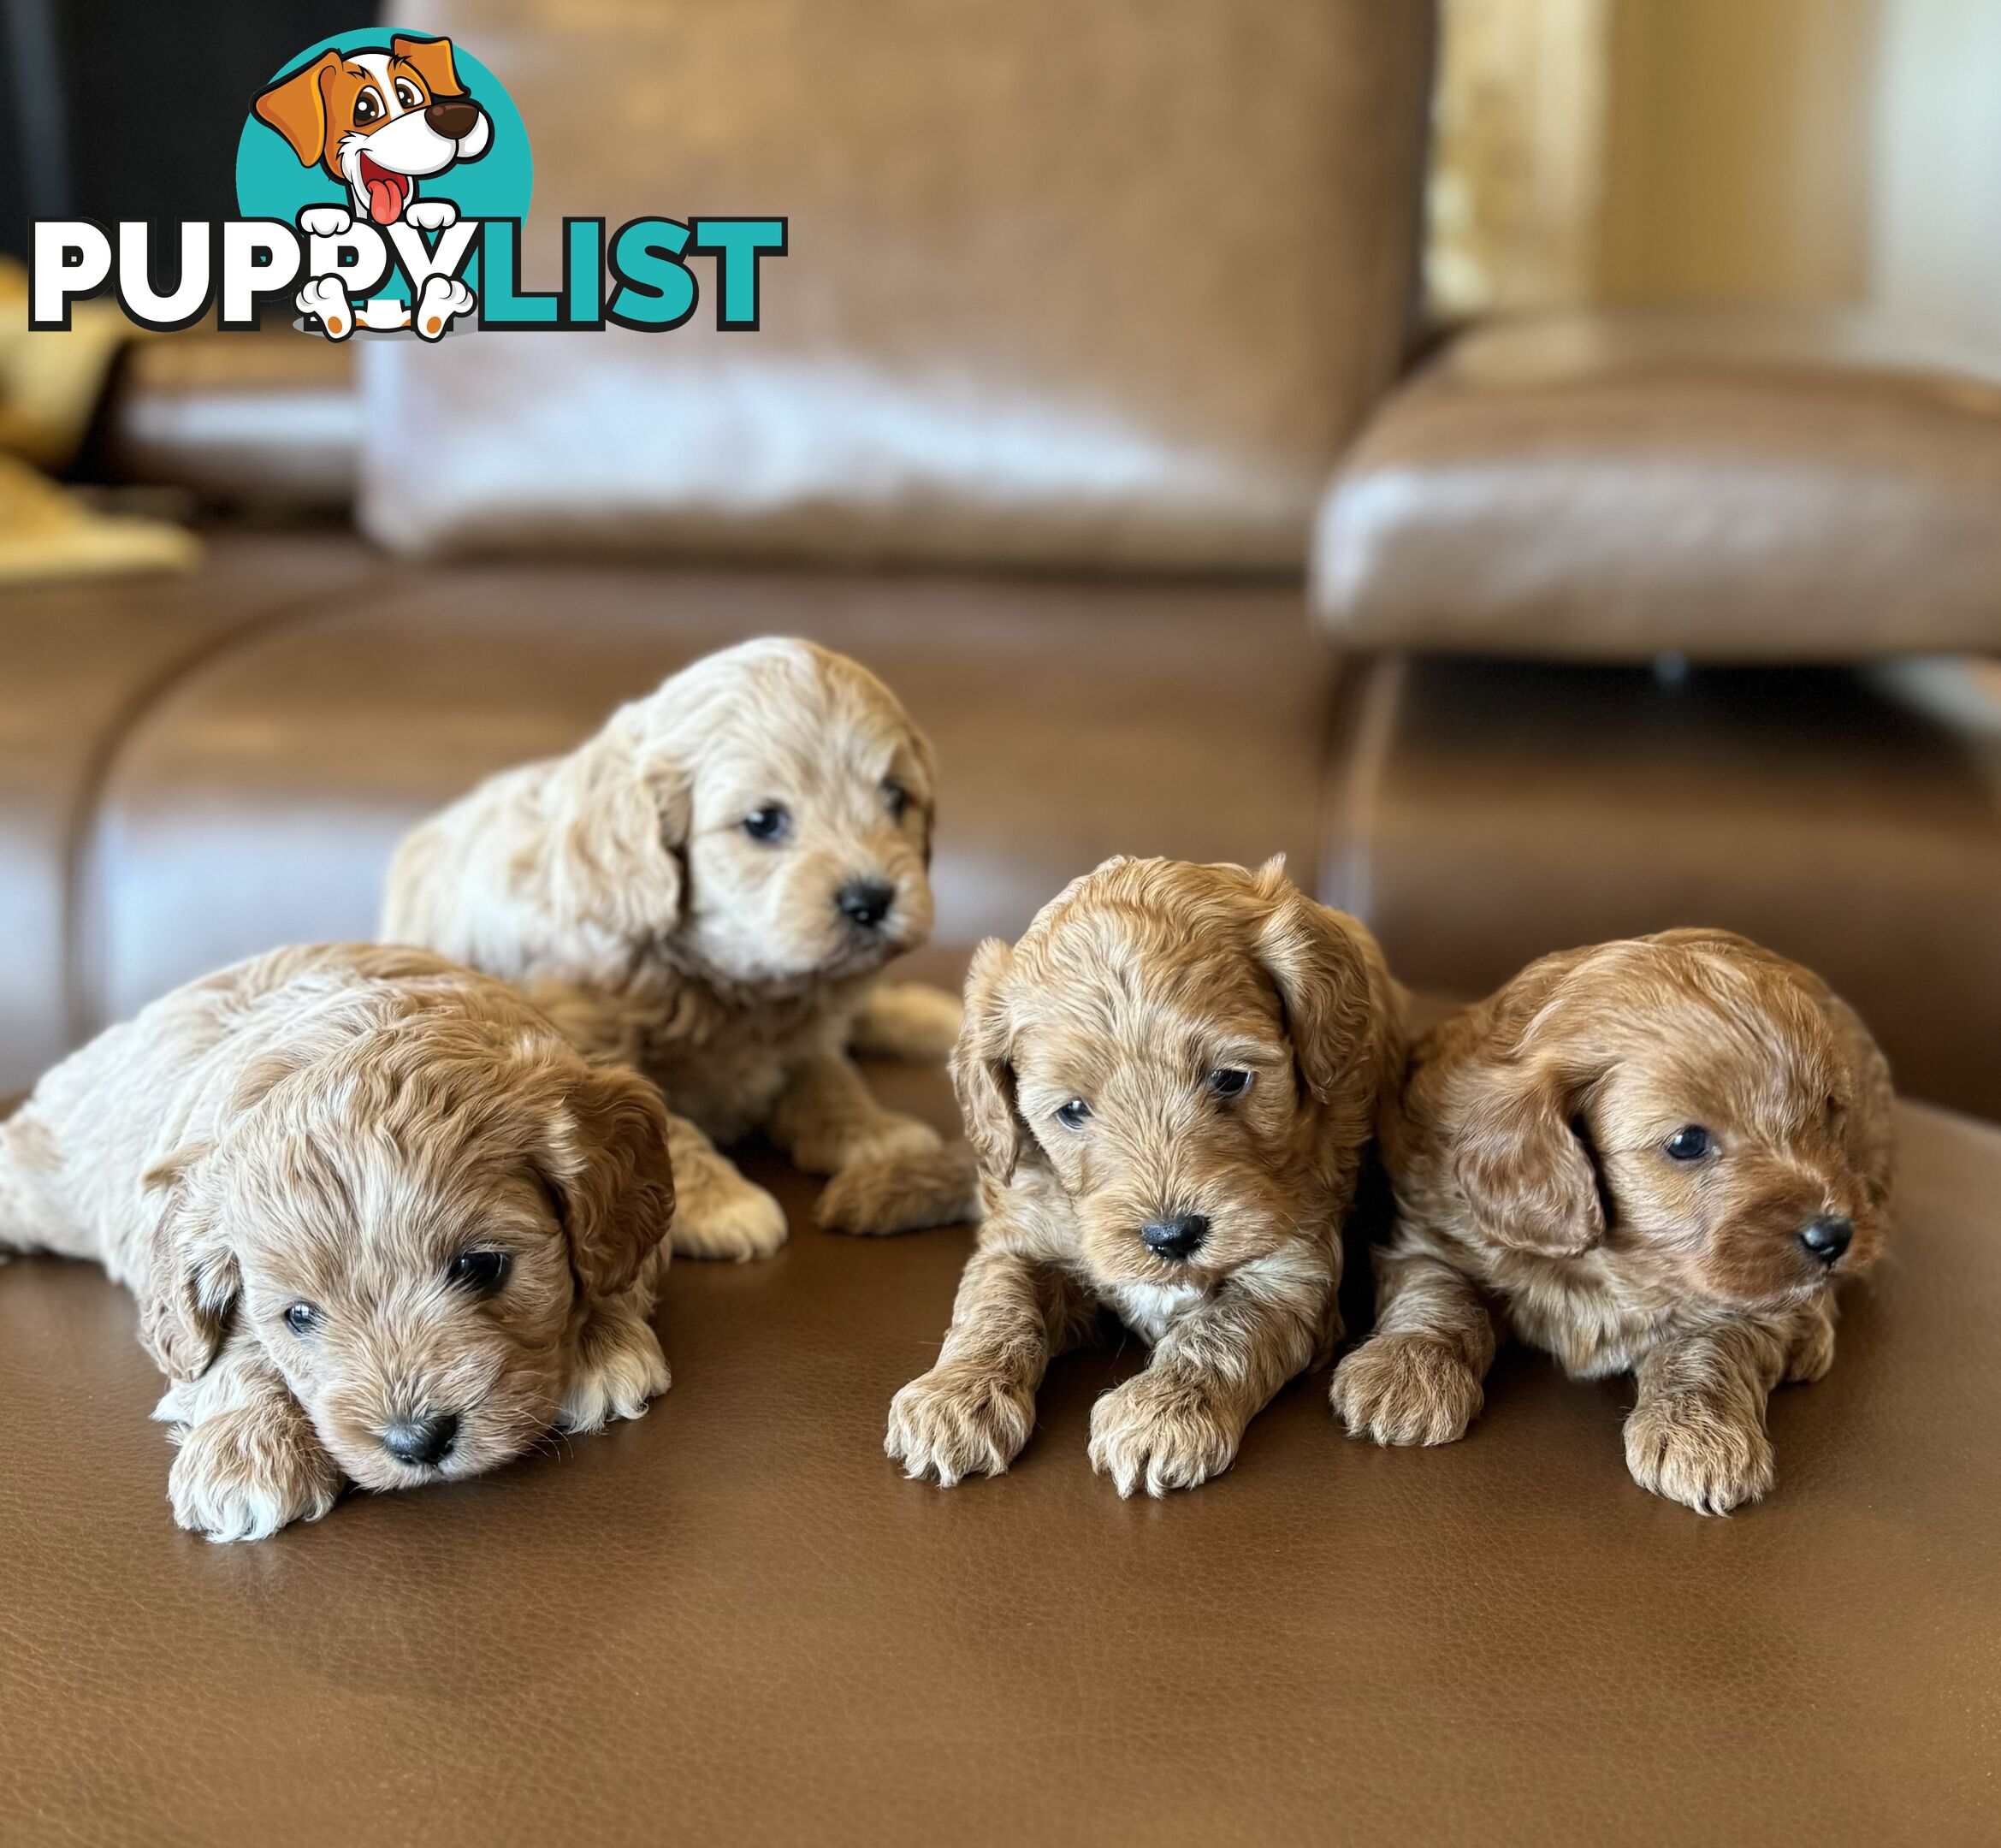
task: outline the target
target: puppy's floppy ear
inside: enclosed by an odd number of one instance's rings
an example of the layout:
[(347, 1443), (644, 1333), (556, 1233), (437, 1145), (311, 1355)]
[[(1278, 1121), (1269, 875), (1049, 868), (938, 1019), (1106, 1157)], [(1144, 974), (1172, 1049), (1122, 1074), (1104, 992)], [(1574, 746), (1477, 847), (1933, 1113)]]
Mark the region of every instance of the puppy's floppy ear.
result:
[(253, 114), (286, 139), (302, 166), (317, 166), (326, 151), (328, 120), (323, 80), (340, 64), (340, 54), (330, 50), (310, 64), (260, 93), (253, 101)]
[(456, 73), (452, 41), (447, 38), (428, 39), (397, 35), (391, 38), (391, 56), (411, 65), (422, 78), (428, 91), (435, 97), (453, 97), (465, 95), (465, 87)]
[(923, 863), (927, 872), (931, 867), (937, 808), (937, 768), (935, 751), (927, 736), (913, 725), (909, 729), (909, 742), (924, 776), (927, 794), (924, 809)]
[(613, 732), (601, 735), (563, 763), (548, 815), (549, 838), (543, 842), (547, 895), (561, 915), (591, 923), (619, 938), (636, 939), (660, 935), (678, 925), (685, 897), (684, 858), (691, 818), (689, 777), (676, 767), (647, 760), (636, 746)]
[(1483, 1234), (1499, 1245), (1548, 1256), (1575, 1256), (1601, 1243), (1606, 1229), (1597, 1175), (1586, 1146), (1572, 1126), (1591, 1075), (1568, 1066), (1548, 1053), (1489, 1058), (1475, 1065), (1465, 1078), (1475, 1089), (1457, 1129), (1453, 1158), (1454, 1176)]
[(550, 1112), (544, 1140), (534, 1155), (536, 1167), (557, 1199), (575, 1270), (589, 1295), (611, 1295), (628, 1288), (671, 1228), (675, 1202), (666, 1107), (657, 1087), (636, 1073), (624, 1067), (594, 1068), (565, 1059), (559, 1100)]
[(180, 1150), (147, 1172), (141, 1183), (153, 1221), (133, 1286), (139, 1303), (141, 1341), (163, 1372), (176, 1381), (197, 1380), (211, 1364), (228, 1328), (240, 1288), (240, 1274), (233, 1253), (216, 1226), (214, 1211), (204, 1197), (203, 1164), (212, 1146), (204, 1143)]
[(984, 1172), (1004, 1184), (1011, 1180), (1021, 1158), (1027, 1131), (1015, 1104), (1015, 1075), (1009, 1059), (1010, 1034), (1005, 990), (1013, 956), (1007, 944), (992, 938), (979, 945), (969, 968), (961, 1030), (950, 1059), (951, 1078), (969, 1139)]
[[(1288, 880), (1282, 855), (1267, 862), (1252, 879), (1252, 893), (1270, 907), (1256, 932), (1253, 953), (1280, 993), (1301, 1081), (1317, 1102), (1330, 1103), (1359, 1069), (1365, 1081), (1364, 1109), (1372, 1109), (1394, 1045), (1401, 1042), (1388, 982), (1373, 940), (1358, 922), (1311, 899)], [(1372, 980), (1372, 968), (1381, 971), (1381, 980)]]

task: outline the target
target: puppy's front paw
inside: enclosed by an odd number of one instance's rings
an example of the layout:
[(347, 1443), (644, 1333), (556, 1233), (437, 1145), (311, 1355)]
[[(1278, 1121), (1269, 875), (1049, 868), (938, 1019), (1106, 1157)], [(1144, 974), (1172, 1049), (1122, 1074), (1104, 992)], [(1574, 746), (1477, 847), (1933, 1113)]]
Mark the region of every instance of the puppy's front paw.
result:
[(850, 1048), (862, 1055), (913, 1062), (944, 1062), (957, 1040), (963, 1014), (958, 997), (926, 984), (885, 982), (867, 996), (851, 1028)]
[(1824, 1315), (1810, 1318), (1795, 1336), (1788, 1358), (1785, 1377), (1790, 1383), (1813, 1383), (1823, 1377), (1832, 1366), (1836, 1348), (1836, 1331), (1832, 1318)]
[(1330, 1390), (1331, 1403), (1352, 1436), (1367, 1437), (1379, 1445), (1436, 1445), (1459, 1440), (1483, 1403), (1483, 1384), (1451, 1349), (1439, 1342), (1409, 1334), (1374, 1337), (1347, 1356), (1335, 1371)]
[(928, 1125), (915, 1118), (889, 1112), (867, 1134), (856, 1136), (824, 1152), (829, 1158), (822, 1168), (801, 1163), (813, 1172), (835, 1172), (858, 1164), (903, 1161), (933, 1154), (944, 1146), (939, 1134)]
[(885, 1235), (962, 1223), (980, 1216), (980, 1189), (977, 1164), (968, 1146), (962, 1142), (938, 1146), (927, 1152), (885, 1161), (846, 1164), (826, 1183), (814, 1210), (816, 1221), (823, 1229), (861, 1235)]
[(1696, 1398), (1671, 1398), (1637, 1406), (1626, 1420), (1624, 1434), (1626, 1459), (1633, 1479), (1643, 1488), (1704, 1513), (1721, 1514), (1743, 1503), (1763, 1498), (1776, 1480), (1770, 1441), (1762, 1430), (1718, 1414), (1714, 1407)]
[(350, 212), (343, 205), (323, 204), (307, 206), (299, 212), (298, 221), (299, 229), (308, 236), (339, 236), (348, 231), (353, 223)]
[(1027, 1441), (1034, 1422), (1033, 1395), (1012, 1379), (955, 1363), (944, 1363), (903, 1387), (892, 1400), (885, 1444), (885, 1454), (903, 1465), (910, 1478), (932, 1478), (940, 1486), (951, 1487), (968, 1474), (1003, 1474)]
[(169, 1496), (177, 1525), (216, 1542), (262, 1539), (295, 1520), (317, 1520), (332, 1507), (341, 1486), (341, 1476), (331, 1459), (298, 1421), (276, 1418), (266, 1408), (250, 1407), (222, 1413), (186, 1430), (169, 1476)]
[(670, 1235), (674, 1253), (692, 1258), (747, 1261), (773, 1255), (785, 1243), (790, 1229), (783, 1207), (769, 1192), (740, 1178), (734, 1185), (707, 1188), (678, 1202)]
[(456, 222), (458, 218), (457, 208), (450, 201), (440, 198), (414, 200), (406, 207), (402, 216), (405, 222), (424, 232), (441, 230)]
[(1148, 1369), (1099, 1397), (1092, 1411), (1089, 1457), (1094, 1472), (1110, 1475), (1122, 1498), (1141, 1489), (1158, 1498), (1171, 1489), (1193, 1488), (1228, 1468), (1236, 1454), (1241, 1433), (1199, 1385)]
[(644, 1415), (651, 1401), (670, 1389), (671, 1373), (654, 1330), (623, 1305), (617, 1311), (598, 1311), (579, 1339), (578, 1359), (559, 1413), (558, 1425), (564, 1431), (576, 1435), (596, 1431), (613, 1419), (636, 1419)]

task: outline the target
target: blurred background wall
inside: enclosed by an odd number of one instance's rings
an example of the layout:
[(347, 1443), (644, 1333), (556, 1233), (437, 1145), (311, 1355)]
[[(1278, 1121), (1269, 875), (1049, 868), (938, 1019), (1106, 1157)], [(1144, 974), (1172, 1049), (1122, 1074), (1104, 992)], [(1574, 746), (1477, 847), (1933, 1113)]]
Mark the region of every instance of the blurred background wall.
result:
[(1427, 284), (1435, 310), (1450, 316), (1600, 302), (1771, 302), (1890, 308), (1944, 335), (2001, 338), (2001, 6), (1990, 0), (1445, 0)]
[[(1995, 0), (1446, 0), (1428, 281), (1434, 307), (1450, 315), (1603, 301), (1761, 301), (1886, 306), (1946, 335), (2001, 337), (2001, 4)], [(207, 0), (198, 7), (144, 0), (0, 0), (0, 251), (23, 253), (32, 216), (71, 212), (104, 218), (219, 215), (228, 208), (234, 149), (247, 97), (286, 56), (370, 10), (340, 0)]]

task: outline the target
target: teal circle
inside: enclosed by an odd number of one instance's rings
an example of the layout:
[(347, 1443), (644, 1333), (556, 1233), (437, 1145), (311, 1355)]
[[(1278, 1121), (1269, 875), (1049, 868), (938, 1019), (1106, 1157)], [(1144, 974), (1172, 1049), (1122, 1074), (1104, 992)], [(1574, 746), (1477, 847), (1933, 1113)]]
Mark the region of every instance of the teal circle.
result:
[[(485, 65), (453, 39), (453, 62), (469, 94), (484, 109), (491, 120), (491, 139), (483, 155), (419, 181), (418, 198), (451, 200), (462, 218), (527, 218), (532, 191), (533, 163), (525, 124), (507, 91)], [(239, 216), (247, 218), (275, 218), (295, 226), (299, 210), (318, 204), (352, 205), (347, 188), (318, 165), (302, 166), (285, 138), (247, 109), (234, 164)], [(428, 38), (437, 35), (377, 26), (344, 32), (309, 46), (271, 74), (267, 88), (329, 50), (388, 50), (393, 36)], [(379, 293), (406, 299), (408, 287), (394, 268)], [(467, 281), (477, 287), (477, 257), (467, 271)]]

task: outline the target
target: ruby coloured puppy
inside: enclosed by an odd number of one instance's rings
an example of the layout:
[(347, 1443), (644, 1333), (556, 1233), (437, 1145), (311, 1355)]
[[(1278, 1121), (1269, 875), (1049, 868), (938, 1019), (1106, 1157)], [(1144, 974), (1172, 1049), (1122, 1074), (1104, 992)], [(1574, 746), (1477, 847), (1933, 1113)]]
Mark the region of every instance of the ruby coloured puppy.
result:
[(788, 1235), (784, 1211), (714, 1147), (762, 1128), (808, 1174), (936, 1152), (936, 1132), (875, 1102), (849, 1049), (942, 1061), (958, 1028), (956, 1002), (933, 989), (876, 986), (883, 965), (926, 939), (933, 915), (927, 872), (935, 798), (931, 747), (885, 687), (856, 663), (807, 642), (766, 638), (706, 656), (625, 708), (569, 755), (502, 772), (415, 830), (400, 845), (390, 873), (382, 932), (522, 985), (582, 1051), (637, 1066), (667, 1096), (679, 1196), (673, 1248), (687, 1256), (749, 1259), (770, 1254)]
[(1351, 1433), (1386, 1444), (1435, 1444), (1458, 1439), (1478, 1410), (1495, 1340), (1493, 1318), (1585, 1379), (1632, 1371), (1638, 1396), (1624, 1429), (1627, 1463), (1640, 1485), (1704, 1513), (1720, 1513), (1767, 1493), (1775, 1478), (1765, 1418), (1767, 1394), (1782, 1380), (1817, 1380), (1833, 1362), (1835, 1286), (1876, 1261), (1886, 1234), (1891, 1173), (1891, 1089), (1886, 1063), (1856, 1015), (1815, 974), (1739, 937), (1713, 930), (1683, 930), (1547, 957), (1424, 1038), (1382, 1132), (1400, 1212), (1390, 1245), (1377, 1253), (1376, 1331), (1336, 1369), (1331, 1398)]
[(1077, 880), (1043, 909), (1015, 948), (989, 940), (974, 959), (951, 1073), (981, 1172), (984, 1217), (937, 1365), (895, 1395), (885, 1448), (910, 1474), (951, 1485), (970, 1473), (1004, 1472), (1033, 1426), (1035, 1395), (1050, 1358), (1087, 1336), (1107, 1306), (1152, 1347), (1146, 1368), (1099, 1399), (1092, 1415), (1091, 1462), (1125, 1495), (1196, 1486), (1232, 1463), (1247, 1424), (1286, 1382), (1323, 1357), (1337, 1337), (1341, 1236), (1382, 1087), (1401, 1066), (1402, 999), (1365, 929), (1298, 891), (1276, 860), (1260, 870), (1117, 858)]
[(186, 986), (101, 1035), (50, 1072), (0, 1134), (0, 1248), (93, 1259), (139, 1298), (141, 1340), (173, 1384), (155, 1415), (177, 1427), (169, 1494), (176, 1521), (215, 1540), (257, 1539), (330, 1508), (345, 1479), (379, 1490), (470, 1476), (520, 1455), (553, 1426), (579, 1432), (642, 1413), (669, 1380), (651, 1318), (674, 1203), (664, 1108), (654, 1088), (629, 1071), (592, 1069), (518, 994), (424, 951), (351, 945), (283, 949)]

